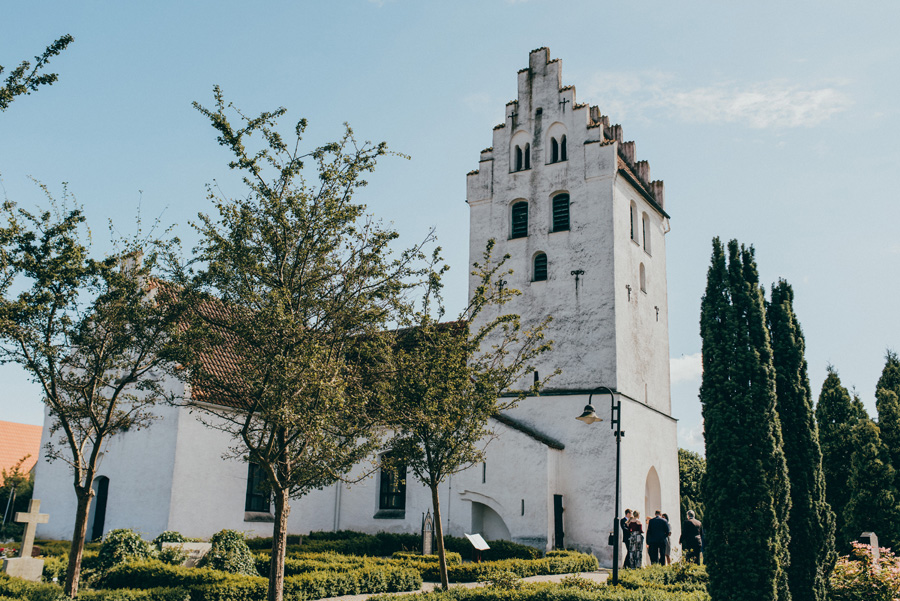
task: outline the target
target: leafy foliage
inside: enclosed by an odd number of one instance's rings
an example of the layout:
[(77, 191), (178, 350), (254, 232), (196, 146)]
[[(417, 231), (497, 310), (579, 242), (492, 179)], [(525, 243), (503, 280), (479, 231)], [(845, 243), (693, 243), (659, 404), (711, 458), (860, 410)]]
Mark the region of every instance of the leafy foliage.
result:
[[(447, 477), (484, 460), (484, 443), (494, 435), (488, 428), (488, 420), (499, 412), (511, 408), (528, 395), (535, 395), (551, 375), (522, 389), (503, 396), (533, 368), (530, 362), (550, 348), (551, 343), (544, 340), (544, 330), (551, 318), (528, 328), (522, 326), (518, 315), (502, 313), (505, 303), (520, 292), (498, 284), (512, 272), (503, 268), (507, 256), (498, 260), (491, 256), (495, 241), (491, 238), (480, 262), (474, 265), (472, 275), (479, 281), (468, 306), (455, 322), (441, 323), (444, 312), (441, 300), (441, 277), (447, 267), (431, 272), (421, 307), (405, 322), (409, 327), (398, 331), (390, 384), (394, 401), (390, 424), (396, 436), (389, 443), (392, 457), (406, 465), (414, 477), (430, 489), (442, 584), (447, 587), (446, 565), (438, 487)], [(440, 262), (436, 251), (433, 262)]]
[[(900, 468), (900, 359), (895, 352), (888, 350), (886, 353), (884, 369), (876, 385), (876, 406), (878, 414), (878, 423), (882, 440), (887, 447), (890, 455), (891, 464), (897, 472)], [(895, 482), (894, 486), (895, 492), (900, 500), (900, 482)], [(898, 539), (892, 543), (900, 543)]]
[(34, 472), (26, 473), (22, 472), (22, 465), (31, 455), (27, 455), (22, 458), (9, 470), (4, 468), (0, 473), (0, 507), (4, 512), (9, 509), (9, 522), (0, 529), (0, 541), (10, 537), (18, 538), (24, 530), (24, 524), (13, 522), (11, 518), (18, 512), (24, 512), (28, 510), (28, 506), (33, 495), (34, 479)]
[(697, 453), (684, 449), (678, 448), (681, 520), (685, 521), (687, 511), (693, 510), (698, 520), (703, 521), (704, 506), (702, 498), (702, 482), (706, 472), (706, 460)]
[(849, 550), (849, 539), (845, 538), (846, 528), (844, 517), (851, 493), (849, 485), (851, 471), (851, 462), (847, 460), (852, 456), (855, 446), (853, 440), (852, 429), (860, 419), (869, 419), (859, 398), (852, 398), (846, 388), (842, 386), (838, 373), (833, 366), (829, 365), (826, 378), (823, 383), (815, 411), (822, 454), (822, 469), (825, 480), (826, 499), (835, 514), (836, 547), (841, 553)]
[(107, 571), (115, 566), (135, 560), (145, 560), (153, 557), (153, 549), (148, 542), (143, 540), (141, 536), (130, 529), (117, 529), (109, 532), (104, 539), (99, 552), (97, 565), (100, 570)]
[(164, 531), (151, 541), (158, 549), (161, 549), (163, 543), (179, 543), (188, 542), (188, 538), (184, 537), (181, 533), (174, 531)]
[(67, 594), (76, 595), (95, 474), (101, 452), (114, 435), (148, 426), (154, 418), (152, 406), (167, 396), (156, 371), (163, 361), (160, 352), (179, 319), (171, 303), (159, 302), (161, 290), (154, 279), (159, 253), (168, 251), (170, 242), (139, 236), (118, 242), (115, 252), (99, 260), (91, 257), (81, 209), (71, 207), (67, 191), (61, 204), (56, 202), (44, 186), (51, 207), (34, 214), (7, 202), (2, 208), (6, 223), (0, 231), (0, 363), (16, 363), (25, 369), (39, 386), (49, 411), (50, 442), (46, 448), (47, 460), (64, 462), (71, 468), (77, 504), (66, 586)]
[(839, 558), (831, 576), (828, 597), (829, 601), (892, 601), (900, 597), (900, 558), (896, 557), (889, 549), (880, 548), (880, 558), (877, 566), (873, 565), (872, 547), (854, 542), (848, 555)]
[(849, 541), (856, 540), (863, 531), (874, 531), (885, 544), (893, 547), (900, 539), (900, 510), (894, 486), (896, 479), (896, 473), (890, 462), (889, 450), (881, 439), (879, 427), (870, 420), (859, 420), (852, 430), (853, 450), (850, 462), (851, 466), (850, 477), (847, 485), (850, 490), (850, 497), (845, 508), (843, 537)]
[[(0, 111), (5, 111), (16, 97), (29, 94), (44, 85), (51, 85), (59, 79), (56, 73), (39, 74), (41, 70), (45, 68), (51, 58), (58, 55), (74, 40), (72, 36), (67, 34), (58, 39), (45, 49), (41, 56), (36, 56), (34, 66), (28, 61), (24, 61), (10, 72), (0, 89)], [(0, 74), (4, 72), (4, 67), (0, 65)]]
[(784, 452), (790, 484), (791, 511), (788, 519), (790, 563), (787, 570), (792, 601), (825, 601), (827, 581), (836, 560), (834, 547), (835, 529), (834, 514), (825, 499), (825, 482), (822, 470), (822, 458), (813, 408), (805, 354), (805, 340), (793, 308), (793, 290), (786, 281), (780, 280), (771, 290), (771, 302), (767, 304), (766, 311), (773, 353), (776, 380), (777, 412), (783, 431), (791, 433), (784, 440)]
[(776, 410), (775, 378), (771, 348), (765, 322), (765, 311), (753, 249), (740, 246), (734, 239), (728, 243), (728, 255), (718, 237), (713, 242), (713, 253), (701, 309), (703, 376), (700, 393), (705, 429), (707, 471), (703, 489), (708, 540), (705, 556), (709, 573), (709, 592), (717, 600), (787, 601), (789, 597), (785, 568), (788, 562), (788, 532), (789, 488), (780, 426)]
[[(384, 408), (380, 380), (373, 375), (387, 347), (383, 332), (402, 304), (402, 295), (417, 273), (411, 266), (422, 257), (418, 247), (395, 256), (391, 247), (399, 234), (367, 217), (364, 206), (353, 201), (357, 191), (367, 184), (363, 178), (387, 152), (386, 144), (358, 144), (349, 126), (341, 139), (302, 154), (299, 147), (307, 121), (298, 121), (291, 144), (277, 131), (277, 120), (286, 113), (283, 108), (250, 118), (225, 103), (221, 90), (216, 86), (214, 109), (193, 104), (217, 131), (219, 143), (234, 155), (228, 166), (241, 172), (247, 193), (231, 199), (209, 188), (218, 216), (200, 215), (197, 227), (200, 238), (193, 263), (174, 266), (173, 277), (190, 311), (184, 321), (185, 327), (172, 346), (174, 360), (184, 368), (173, 372), (191, 385), (193, 403), (208, 415), (206, 424), (230, 434), (235, 442), (230, 454), (260, 465), (276, 505), (268, 598), (273, 601), (281, 597), (289, 500), (337, 481), (372, 451), (377, 441), (374, 430)], [(314, 165), (315, 178), (308, 182), (303, 178), (306, 159)], [(247, 147), (254, 135), (262, 138), (262, 148), (254, 150)], [(223, 359), (230, 367), (220, 370)]]
[(202, 565), (213, 569), (235, 574), (258, 575), (251, 552), (240, 532), (226, 529), (218, 532), (210, 539), (211, 548), (204, 558)]

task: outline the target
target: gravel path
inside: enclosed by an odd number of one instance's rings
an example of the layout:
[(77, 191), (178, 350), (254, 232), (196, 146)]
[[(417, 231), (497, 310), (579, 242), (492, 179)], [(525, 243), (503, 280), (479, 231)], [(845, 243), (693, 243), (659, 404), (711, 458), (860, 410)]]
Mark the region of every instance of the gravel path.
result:
[[(544, 575), (522, 578), (521, 582), (558, 582), (567, 577), (574, 574), (555, 574), (553, 575)], [(605, 582), (609, 576), (609, 572), (605, 570), (600, 570), (595, 572), (585, 572), (577, 574), (581, 577), (599, 582)], [(321, 600), (319, 601), (363, 601), (374, 595), (366, 594), (348, 595)], [(450, 583), (451, 588), (459, 587), (470, 588), (482, 586), (486, 586), (486, 582), (476, 582), (472, 583)], [(440, 587), (440, 583), (434, 582), (424, 582), (419, 592), (430, 592)], [(418, 591), (410, 591), (403, 593), (388, 593), (391, 595), (402, 595)]]

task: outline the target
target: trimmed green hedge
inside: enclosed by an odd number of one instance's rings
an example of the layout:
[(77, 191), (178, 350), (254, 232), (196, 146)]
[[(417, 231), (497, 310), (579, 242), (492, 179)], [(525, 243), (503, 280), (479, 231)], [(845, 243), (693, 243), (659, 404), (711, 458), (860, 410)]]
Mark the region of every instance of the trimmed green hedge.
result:
[(708, 577), (705, 567), (689, 562), (679, 562), (669, 566), (653, 565), (645, 568), (620, 571), (620, 584), (625, 588), (634, 590), (641, 589), (653, 589), (671, 591), (706, 591)]
[[(494, 561), (506, 559), (537, 559), (542, 557), (543, 553), (537, 548), (504, 540), (489, 540), (488, 544), (490, 549), (481, 552), (482, 561)], [(463, 558), (470, 559), (473, 554), (473, 548), (470, 542), (465, 538), (446, 536), (444, 541), (445, 550), (460, 553)]]
[[(102, 579), (98, 586), (109, 589), (130, 588), (147, 589), (159, 587), (183, 588), (190, 592), (191, 601), (250, 601), (265, 595), (268, 579), (257, 576), (241, 576), (204, 568), (187, 568), (180, 566), (173, 566), (156, 561), (143, 561), (117, 566), (109, 571)], [(341, 571), (317, 571), (288, 576), (285, 580), (285, 599), (315, 599), (352, 594), (411, 591), (421, 587), (421, 577), (417, 570), (393, 565), (375, 565)]]
[[(440, 557), (436, 554), (428, 555), (421, 555), (420, 553), (412, 552), (405, 552), (401, 551), (393, 553), (392, 558), (393, 559), (415, 562), (438, 562)], [(448, 565), (456, 565), (462, 563), (462, 558), (460, 554), (452, 551), (445, 551), (445, 558)]]
[[(593, 555), (580, 553), (572, 551), (550, 551), (544, 559), (530, 560), (514, 559), (448, 566), (448, 577), (451, 582), (473, 582), (490, 580), (493, 572), (501, 571), (513, 573), (520, 577), (525, 577), (550, 574), (559, 574), (596, 571), (599, 567), (597, 560)], [(429, 581), (440, 581), (439, 568), (438, 564), (422, 562), (415, 567), (421, 568), (423, 579)]]
[(25, 599), (29, 601), (61, 601), (64, 597), (62, 588), (53, 584), (34, 583), (19, 579), (10, 577), (4, 573), (0, 573), (0, 596), (9, 597), (15, 599)]
[(591, 586), (576, 586), (559, 583), (542, 583), (524, 584), (518, 588), (507, 588), (491, 586), (472, 588), (455, 587), (446, 592), (440, 591), (418, 595), (386, 596), (374, 596), (368, 601), (710, 601), (709, 595), (704, 591), (679, 592), (654, 589), (629, 590), (624, 588), (595, 584), (591, 582)]

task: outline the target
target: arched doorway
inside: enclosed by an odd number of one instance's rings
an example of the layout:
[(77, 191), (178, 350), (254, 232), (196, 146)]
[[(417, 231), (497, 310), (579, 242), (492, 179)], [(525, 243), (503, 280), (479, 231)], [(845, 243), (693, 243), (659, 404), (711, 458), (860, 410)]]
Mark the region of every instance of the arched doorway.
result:
[(478, 502), (472, 501), (472, 533), (480, 533), (485, 540), (510, 540), (511, 538), (509, 530), (501, 516), (489, 506)]
[(95, 495), (90, 510), (87, 528), (88, 540), (92, 541), (96, 541), (102, 538), (104, 531), (109, 483), (109, 478), (105, 476), (97, 476), (94, 481), (93, 488)]
[(661, 490), (659, 477), (655, 467), (651, 467), (647, 475), (645, 486), (645, 495), (644, 516), (652, 518), (656, 510), (662, 510), (661, 505)]

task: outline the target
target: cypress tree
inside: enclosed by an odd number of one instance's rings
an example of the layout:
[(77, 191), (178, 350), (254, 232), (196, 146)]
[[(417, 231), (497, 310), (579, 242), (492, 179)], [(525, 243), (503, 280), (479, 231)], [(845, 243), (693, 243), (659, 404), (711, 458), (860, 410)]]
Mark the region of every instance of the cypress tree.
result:
[(781, 280), (773, 287), (766, 313), (770, 332), (775, 372), (778, 416), (784, 436), (784, 452), (790, 484), (791, 509), (788, 524), (790, 532), (788, 582), (793, 601), (824, 601), (828, 579), (836, 560), (834, 545), (835, 525), (833, 512), (825, 499), (825, 482), (822, 470), (822, 457), (812, 403), (811, 393), (805, 357), (805, 340), (793, 309), (793, 290), (786, 281)]
[(878, 535), (880, 546), (893, 547), (898, 541), (897, 533), (900, 516), (897, 506), (898, 501), (893, 484), (895, 477), (895, 469), (890, 465), (888, 449), (881, 439), (879, 427), (869, 419), (859, 421), (853, 428), (853, 442), (855, 449), (851, 457), (851, 467), (849, 483), (851, 495), (845, 509), (843, 538), (848, 541), (856, 540), (862, 532), (873, 531)]
[(844, 535), (846, 529), (844, 521), (845, 510), (850, 498), (851, 490), (848, 484), (850, 480), (851, 465), (848, 460), (852, 455), (855, 448), (852, 431), (855, 424), (862, 419), (868, 419), (864, 406), (858, 398), (852, 399), (848, 391), (841, 383), (839, 375), (833, 366), (829, 365), (827, 369), (827, 376), (823, 384), (815, 410), (822, 456), (822, 470), (824, 475), (826, 499), (835, 515), (836, 548), (841, 553), (847, 553), (849, 549), (849, 540)]
[[(900, 360), (895, 352), (887, 350), (885, 360), (885, 366), (876, 386), (876, 406), (878, 414), (878, 423), (882, 441), (887, 447), (890, 458), (891, 464), (895, 471), (900, 470)], [(894, 482), (895, 494), (900, 488), (900, 482)]]
[(765, 322), (765, 310), (753, 250), (741, 246), (733, 239), (728, 245), (728, 261), (721, 241), (717, 237), (713, 242), (713, 251), (706, 289), (701, 306), (701, 330), (704, 372), (700, 393), (705, 427), (707, 472), (703, 488), (708, 540), (706, 548), (710, 596), (718, 601), (788, 601), (790, 597), (785, 569), (788, 561), (787, 549), (789, 538), (787, 520), (789, 505), (787, 472), (776, 410), (775, 381), (771, 349)]

